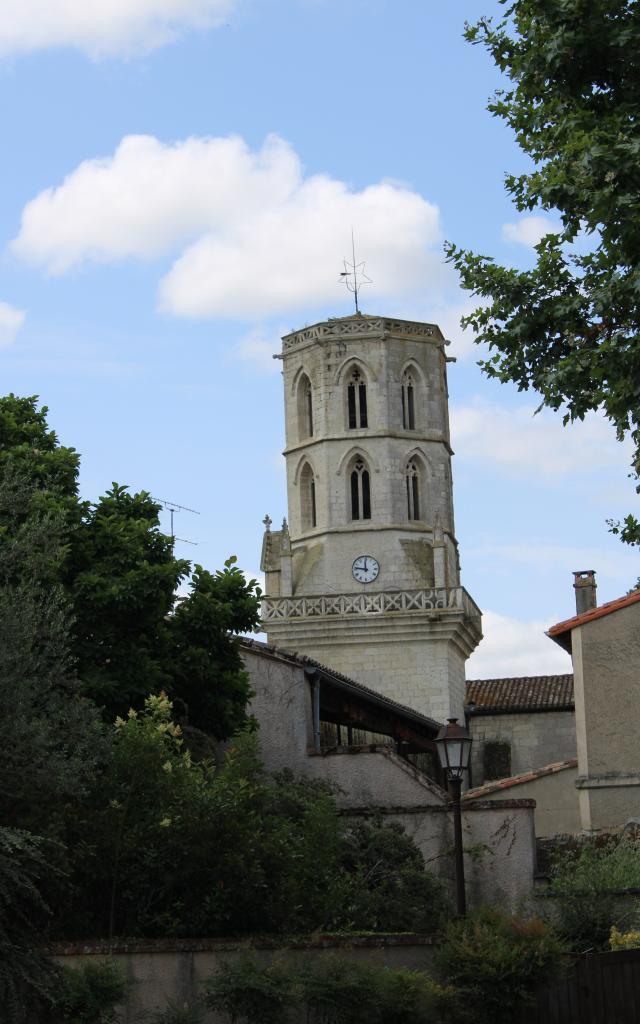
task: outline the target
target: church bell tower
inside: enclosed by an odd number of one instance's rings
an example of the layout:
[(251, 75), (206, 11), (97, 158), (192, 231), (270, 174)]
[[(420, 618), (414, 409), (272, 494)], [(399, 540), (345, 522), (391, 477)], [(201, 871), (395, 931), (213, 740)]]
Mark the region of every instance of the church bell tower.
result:
[(269, 643), (311, 657), (400, 702), (442, 721), (452, 715), (463, 717), (465, 662), (481, 638), (481, 613), (461, 585), (454, 525), (445, 342), (437, 325), (357, 314), (300, 329), (284, 337), (282, 353), (285, 407), (288, 519), (277, 532), (266, 517), (261, 566), (267, 579), (261, 614)]

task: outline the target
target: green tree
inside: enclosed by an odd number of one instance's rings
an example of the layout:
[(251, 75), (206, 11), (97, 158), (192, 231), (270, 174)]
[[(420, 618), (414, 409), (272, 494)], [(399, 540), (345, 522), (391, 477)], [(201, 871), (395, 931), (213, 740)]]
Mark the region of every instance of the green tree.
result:
[[(65, 630), (70, 631), (69, 661), (74, 664), (84, 694), (101, 707), (108, 723), (131, 707), (141, 708), (146, 694), (164, 689), (180, 702), (188, 724), (222, 739), (247, 725), (246, 706), (250, 691), (240, 655), (238, 634), (252, 629), (258, 624), (259, 596), (255, 581), (247, 581), (232, 559), (215, 575), (197, 566), (192, 575), (190, 562), (175, 557), (172, 539), (159, 529), (159, 504), (146, 492), (133, 493), (117, 483), (94, 504), (79, 501), (77, 491), (79, 456), (74, 449), (62, 446), (47, 424), (45, 407), (38, 409), (36, 398), (0, 398), (0, 468), (5, 493), (0, 505), (0, 533), (5, 569), (0, 588), (36, 578), (49, 588), (49, 604), (65, 605)], [(176, 603), (177, 588), (189, 578), (187, 597)], [(5, 603), (16, 603), (15, 595), (5, 588)], [(27, 618), (29, 603), (19, 601), (22, 615)], [(14, 613), (12, 628), (17, 639)]]
[[(602, 410), (621, 439), (628, 435), (635, 444), (631, 475), (640, 478), (640, 68), (640, 9), (634, 0), (503, 0), (505, 19), (497, 24), (486, 18), (465, 29), (468, 41), (483, 44), (511, 84), (494, 95), (488, 109), (512, 128), (519, 146), (535, 165), (529, 173), (506, 176), (506, 187), (519, 211), (557, 211), (562, 225), (536, 245), (537, 261), (533, 270), (521, 271), (497, 265), (492, 258), (447, 245), (448, 258), (459, 271), (462, 285), (485, 302), (463, 321), (491, 351), (481, 365), (488, 376), (515, 383), (520, 390), (536, 389), (546, 407), (563, 412), (565, 422), (581, 419), (591, 410)], [(632, 513), (611, 528), (627, 543), (640, 544), (640, 524)], [(591, 244), (585, 253), (584, 233)]]
[(73, 622), (71, 606), (57, 577), (65, 555), (66, 522), (63, 511), (56, 507), (57, 487), (46, 488), (46, 479), (36, 480), (22, 460), (0, 459), (0, 576), (0, 714), (3, 724), (3, 740), (0, 756), (0, 822), (53, 835), (66, 801), (82, 795), (105, 750), (100, 720), (93, 707), (81, 698), (70, 652), (70, 633)]
[[(305, 932), (338, 927), (372, 930), (388, 924), (406, 930), (420, 920), (438, 921), (443, 902), (437, 884), (423, 885), (426, 872), (419, 851), (399, 829), (382, 831), (374, 823), (366, 830), (366, 842), (357, 843), (337, 806), (334, 793), (326, 784), (284, 773), (269, 777), (258, 760), (255, 734), (240, 736), (221, 766), (193, 759), (183, 743), (180, 727), (173, 722), (171, 703), (164, 694), (147, 698), (144, 712), (117, 719), (112, 757), (87, 800), (67, 820), (66, 846), (73, 851), (73, 885), (78, 897), (61, 909), (57, 927), (64, 937), (116, 934), (136, 936), (178, 936)], [(398, 907), (382, 919), (376, 887), (382, 899), (398, 899)], [(415, 908), (405, 881), (414, 884)]]

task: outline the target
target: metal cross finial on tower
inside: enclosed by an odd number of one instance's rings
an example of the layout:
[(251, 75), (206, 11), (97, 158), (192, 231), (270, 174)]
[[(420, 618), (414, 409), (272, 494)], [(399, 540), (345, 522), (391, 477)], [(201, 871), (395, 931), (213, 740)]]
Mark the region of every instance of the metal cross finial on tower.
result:
[(346, 286), (348, 290), (354, 294), (356, 314), (360, 313), (358, 298), (359, 288), (368, 283), (373, 283), (364, 271), (365, 261), (356, 264), (355, 250), (354, 233), (352, 228), (352, 260), (344, 259), (344, 271), (340, 273), (340, 279)]

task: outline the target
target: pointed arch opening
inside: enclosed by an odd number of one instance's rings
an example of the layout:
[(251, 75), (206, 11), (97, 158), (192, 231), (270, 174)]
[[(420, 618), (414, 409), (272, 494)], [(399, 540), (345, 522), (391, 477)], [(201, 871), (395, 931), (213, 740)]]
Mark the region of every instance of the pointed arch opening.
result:
[(350, 517), (352, 521), (371, 520), (371, 480), (369, 468), (363, 457), (359, 455), (352, 461), (348, 475), (349, 489), (349, 499)]
[(347, 394), (347, 424), (349, 429), (359, 429), (368, 427), (367, 384), (366, 378), (358, 366), (354, 366), (346, 378)]
[(416, 393), (416, 387), (415, 376), (411, 368), (407, 368), (404, 373), (402, 379), (401, 393), (402, 399), (402, 419), (403, 429), (408, 430), (416, 430), (416, 414), (415, 416), (416, 403), (415, 399)]
[(416, 458), (411, 458), (407, 463), (405, 469), (406, 502), (407, 512), (407, 518), (411, 521), (421, 519), (422, 491), (420, 466)]
[(313, 412), (313, 395), (311, 381), (305, 372), (300, 374), (297, 385), (297, 413), (298, 439), (301, 440), (313, 436), (314, 429)]
[(309, 463), (305, 462), (301, 470), (299, 478), (300, 494), (300, 515), (302, 530), (304, 531), (315, 528), (317, 524), (316, 481), (313, 470)]

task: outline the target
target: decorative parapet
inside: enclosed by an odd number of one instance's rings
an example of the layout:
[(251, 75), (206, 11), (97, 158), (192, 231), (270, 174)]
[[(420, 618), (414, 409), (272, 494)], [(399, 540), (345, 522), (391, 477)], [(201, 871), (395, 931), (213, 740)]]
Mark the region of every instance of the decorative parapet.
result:
[(283, 338), (283, 351), (286, 352), (291, 349), (307, 343), (325, 340), (329, 341), (350, 336), (361, 336), (373, 334), (391, 334), (414, 337), (437, 338), (440, 334), (439, 328), (435, 325), (418, 322), (371, 317), (342, 318), (322, 323), (290, 333)]
[(463, 587), (457, 587), (365, 593), (296, 597), (266, 597), (262, 599), (261, 616), (264, 623), (297, 618), (323, 617), (419, 611), (446, 612), (462, 612), (470, 618), (480, 618), (480, 612)]

